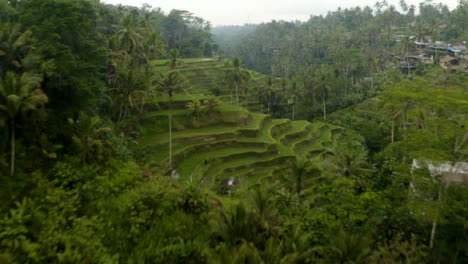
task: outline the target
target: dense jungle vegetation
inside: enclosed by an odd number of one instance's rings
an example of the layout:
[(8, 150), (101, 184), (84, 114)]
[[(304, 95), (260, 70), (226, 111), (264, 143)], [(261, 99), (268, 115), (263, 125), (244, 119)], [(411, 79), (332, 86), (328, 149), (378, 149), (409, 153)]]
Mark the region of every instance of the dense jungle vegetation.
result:
[(373, 7), (340, 9), (323, 16), (311, 16), (307, 22), (274, 21), (258, 25), (212, 27), (208, 21), (184, 10), (173, 10), (168, 13), (148, 5), (137, 7), (108, 5), (96, 0), (0, 0), (0, 264), (7, 263), (468, 263), (468, 190), (466, 185), (447, 183), (440, 172), (412, 166), (414, 160), (429, 160), (432, 164), (468, 162), (468, 74), (466, 70), (448, 71), (440, 66), (442, 54), (433, 53), (434, 63), (417, 65), (415, 71), (401, 72), (399, 59), (418, 51), (414, 41), (440, 41), (465, 44), (468, 39), (468, 1), (462, 0), (454, 10), (427, 0), (416, 7), (401, 1), (399, 9), (382, 1)]

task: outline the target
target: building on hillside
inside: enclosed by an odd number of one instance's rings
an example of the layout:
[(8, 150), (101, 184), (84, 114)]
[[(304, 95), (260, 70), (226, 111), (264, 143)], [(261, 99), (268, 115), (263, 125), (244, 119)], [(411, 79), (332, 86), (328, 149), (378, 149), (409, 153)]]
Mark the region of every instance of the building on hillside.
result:
[(400, 66), (399, 66), (402, 73), (406, 74), (410, 74), (414, 72), (416, 69), (417, 65), (414, 63), (413, 63), (406, 61), (402, 60), (401, 62), (400, 60)]
[(433, 177), (440, 176), (443, 183), (447, 185), (457, 184), (458, 185), (468, 185), (468, 162), (447, 162), (435, 163), (431, 161), (427, 160), (420, 160), (414, 159), (412, 165), (412, 169), (416, 169), (427, 168)]
[(448, 51), (446, 50), (450, 47), (444, 42), (440, 41), (436, 41), (436, 42), (429, 44), (427, 48), (435, 52), (441, 52), (442, 55), (443, 53)]
[(414, 42), (415, 47), (418, 49), (423, 49), (427, 48), (430, 44), (431, 43), (425, 42)]
[(400, 57), (396, 57), (400, 62), (400, 69), (403, 73), (407, 74), (412, 72), (416, 69), (419, 64), (427, 65), (428, 64), (433, 64), (434, 62), (433, 56), (427, 56), (423, 54), (414, 54), (416, 55), (411, 55)]
[(427, 64), (433, 64), (434, 62), (433, 56), (421, 54), (417, 54), (419, 55), (412, 55), (403, 57), (403, 58), (405, 61), (409, 61), (416, 64), (418, 63)]
[(466, 44), (465, 42), (457, 42), (450, 44), (450, 47), (456, 49), (463, 51), (461, 52), (466, 52), (467, 49)]
[(461, 64), (461, 60), (455, 57), (448, 55), (440, 59), (440, 66), (446, 70), (452, 72), (454, 72), (461, 71), (465, 69), (465, 66), (462, 62)]
[(403, 42), (402, 41), (406, 38), (407, 38), (412, 41), (415, 39), (415, 36), (409, 35), (395, 35), (394, 38), (397, 43)]
[(452, 47), (450, 47), (446, 50), (448, 51), (448, 55), (451, 56), (459, 58), (457, 57), (463, 57), (464, 55), (464, 50), (458, 48)]

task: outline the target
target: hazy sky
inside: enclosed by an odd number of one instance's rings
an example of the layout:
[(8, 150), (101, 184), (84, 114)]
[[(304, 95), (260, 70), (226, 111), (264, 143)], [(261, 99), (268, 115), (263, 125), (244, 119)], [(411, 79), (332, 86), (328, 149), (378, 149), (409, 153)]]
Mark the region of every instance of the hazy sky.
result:
[[(161, 7), (166, 13), (173, 9), (181, 9), (189, 11), (209, 21), (214, 25), (238, 25), (248, 23), (254, 23), (267, 22), (274, 19), (279, 20), (307, 20), (311, 14), (316, 15), (325, 14), (329, 11), (335, 10), (339, 7), (344, 8), (358, 6), (373, 6), (377, 0), (103, 0), (103, 2), (115, 4), (120, 4), (136, 6), (141, 6), (142, 3), (147, 3), (154, 7)], [(437, 0), (433, 2), (441, 2), (449, 6), (450, 10), (456, 7), (458, 0)], [(417, 5), (424, 0), (405, 0), (409, 4), (413, 4)], [(388, 3), (398, 5), (399, 0), (387, 0)]]

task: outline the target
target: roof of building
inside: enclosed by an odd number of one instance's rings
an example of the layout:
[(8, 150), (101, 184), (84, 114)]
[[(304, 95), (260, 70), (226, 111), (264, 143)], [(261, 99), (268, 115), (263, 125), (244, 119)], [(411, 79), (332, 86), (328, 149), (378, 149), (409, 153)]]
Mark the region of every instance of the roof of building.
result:
[(442, 181), (446, 184), (468, 185), (468, 162), (435, 162), (428, 160), (418, 160), (414, 159), (412, 166), (413, 169), (427, 168), (429, 171), (432, 177), (440, 176)]
[(451, 56), (447, 56), (443, 57), (440, 61), (442, 63), (446, 63), (451, 61), (456, 60), (456, 58)]
[(430, 172), (435, 174), (448, 173), (455, 173), (468, 174), (468, 162), (450, 162), (448, 161), (437, 163), (427, 160), (420, 160), (414, 159), (413, 162), (412, 167), (417, 169), (422, 168), (427, 168)]

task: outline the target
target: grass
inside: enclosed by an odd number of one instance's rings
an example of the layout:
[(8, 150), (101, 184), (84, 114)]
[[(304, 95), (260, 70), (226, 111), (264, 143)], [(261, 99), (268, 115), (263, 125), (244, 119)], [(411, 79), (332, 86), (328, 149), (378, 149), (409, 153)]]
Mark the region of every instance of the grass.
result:
[(193, 155), (185, 160), (178, 166), (180, 174), (182, 178), (189, 175), (195, 168), (198, 164), (202, 164), (205, 162), (209, 162), (213, 160), (219, 159), (223, 157), (228, 157), (237, 154), (243, 154), (247, 153), (256, 154), (266, 151), (264, 148), (237, 148), (225, 148), (208, 152)]
[[(218, 61), (213, 58), (192, 58), (190, 59), (181, 59), (181, 64), (173, 71), (177, 71), (186, 81), (187, 85), (185, 89), (186, 93), (191, 94), (203, 94), (207, 95), (212, 94), (218, 94), (222, 100), (227, 103), (231, 102), (231, 90), (226, 85), (224, 79), (226, 67), (225, 66), (226, 61)], [(267, 83), (269, 77), (258, 72), (250, 71), (251, 77), (248, 86), (252, 87)], [(151, 63), (156, 72), (164, 73), (169, 71), (168, 64), (168, 60), (156, 60)], [(281, 78), (273, 78), (273, 85), (277, 87), (281, 84)], [(251, 104), (245, 105), (250, 109), (258, 109), (259, 107), (258, 103), (256, 104)], [(241, 99), (249, 99), (242, 96)], [(242, 100), (243, 102), (247, 100)]]
[[(195, 100), (199, 100), (202, 101), (202, 100), (207, 98), (207, 96), (206, 95), (198, 94), (174, 94), (173, 97), (173, 101), (174, 103), (182, 101), (183, 102), (187, 102), (187, 103)], [(164, 95), (160, 96), (158, 96), (155, 101), (157, 103), (162, 103), (160, 102), (167, 103), (169, 102), (169, 97)]]
[[(212, 127), (207, 127), (196, 129), (191, 129), (178, 132), (173, 132), (172, 135), (173, 140), (175, 140), (183, 138), (204, 137), (229, 134), (234, 134), (238, 128), (227, 126), (210, 126)], [(169, 141), (169, 136), (168, 132), (163, 134), (156, 134), (145, 137), (140, 141), (140, 144), (145, 145), (156, 145), (164, 143)]]

